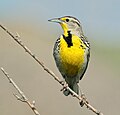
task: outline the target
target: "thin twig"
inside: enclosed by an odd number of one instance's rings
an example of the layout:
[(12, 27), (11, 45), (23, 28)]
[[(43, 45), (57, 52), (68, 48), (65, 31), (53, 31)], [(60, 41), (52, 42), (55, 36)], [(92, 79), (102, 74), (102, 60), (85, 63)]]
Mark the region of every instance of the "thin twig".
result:
[[(48, 73), (58, 82), (59, 82), (60, 85), (61, 83), (62, 87), (64, 85), (61, 81), (49, 68), (44, 65), (44, 63), (39, 60), (37, 56), (34, 56), (36, 55), (32, 53), (31, 50), (29, 50), (26, 46), (26, 44), (25, 46), (21, 40), (20, 39), (20, 35), (19, 37), (17, 33), (17, 36), (16, 36), (5, 27), (0, 24), (0, 26), (6, 33), (10, 35), (10, 37), (14, 40), (28, 53), (38, 64), (42, 66), (44, 70)], [(89, 101), (84, 101), (84, 103), (88, 109), (92, 111), (98, 115), (102, 115), (104, 114), (100, 112), (91, 105), (87, 102)], [(71, 89), (68, 87), (65, 88), (68, 89), (74, 96), (75, 97), (79, 100), (79, 102), (83, 101), (82, 97), (81, 97), (77, 94)]]
[(9, 81), (14, 87), (18, 92), (19, 93), (21, 97), (20, 97), (16, 94), (13, 95), (20, 101), (27, 103), (31, 109), (32, 109), (35, 114), (36, 115), (40, 115), (36, 108), (34, 103), (31, 103), (25, 95), (17, 85), (12, 79), (11, 77), (10, 79), (10, 77), (6, 71), (2, 68), (1, 69), (1, 70), (7, 78)]

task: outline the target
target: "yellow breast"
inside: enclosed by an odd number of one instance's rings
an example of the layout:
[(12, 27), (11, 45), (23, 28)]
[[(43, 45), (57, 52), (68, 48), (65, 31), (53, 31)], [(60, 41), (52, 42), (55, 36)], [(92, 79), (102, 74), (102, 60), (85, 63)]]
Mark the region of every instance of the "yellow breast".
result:
[(85, 46), (82, 41), (78, 36), (73, 35), (72, 38), (72, 40), (73, 46), (68, 47), (67, 43), (66, 42), (63, 37), (61, 37), (60, 44), (60, 50), (61, 64), (66, 75), (67, 74), (69, 76), (75, 76), (78, 72), (81, 68), (82, 70), (82, 68), (84, 61), (85, 50)]

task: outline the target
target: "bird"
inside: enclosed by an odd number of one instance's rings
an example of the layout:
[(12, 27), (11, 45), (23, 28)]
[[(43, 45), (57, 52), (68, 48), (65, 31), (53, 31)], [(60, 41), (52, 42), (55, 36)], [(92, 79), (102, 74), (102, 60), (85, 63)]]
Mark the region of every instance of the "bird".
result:
[[(61, 26), (63, 30), (63, 34), (57, 39), (54, 45), (53, 52), (53, 56), (57, 67), (65, 81), (68, 85), (75, 93), (79, 95), (79, 82), (83, 77), (85, 73), (88, 66), (90, 55), (90, 44), (88, 41), (86, 36), (84, 36), (84, 35), (80, 21), (76, 18), (72, 16), (65, 16), (58, 18), (54, 18), (47, 21), (59, 23)], [(67, 96), (70, 94), (72, 95), (70, 91), (67, 89), (66, 88), (63, 92), (64, 95)]]

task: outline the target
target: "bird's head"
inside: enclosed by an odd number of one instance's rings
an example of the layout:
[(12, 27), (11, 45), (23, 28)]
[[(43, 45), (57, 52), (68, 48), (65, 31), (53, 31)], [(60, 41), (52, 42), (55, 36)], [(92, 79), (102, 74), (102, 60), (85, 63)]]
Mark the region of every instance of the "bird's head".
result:
[(81, 36), (83, 33), (80, 21), (74, 17), (70, 16), (65, 16), (60, 18), (54, 18), (47, 21), (49, 21), (59, 23), (62, 27), (64, 31), (64, 34), (67, 35), (69, 30), (70, 32), (72, 32), (70, 33), (78, 36)]

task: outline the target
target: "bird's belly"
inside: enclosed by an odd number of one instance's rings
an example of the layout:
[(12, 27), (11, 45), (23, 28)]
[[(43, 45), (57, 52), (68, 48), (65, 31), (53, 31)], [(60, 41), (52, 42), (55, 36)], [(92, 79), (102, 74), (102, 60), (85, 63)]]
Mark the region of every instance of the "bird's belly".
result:
[(79, 71), (83, 69), (84, 61), (84, 50), (82, 48), (76, 47), (71, 46), (70, 48), (66, 47), (67, 48), (63, 47), (65, 48), (61, 48), (60, 54), (61, 60), (61, 65), (63, 69), (63, 71), (65, 75), (73, 77), (77, 75)]

